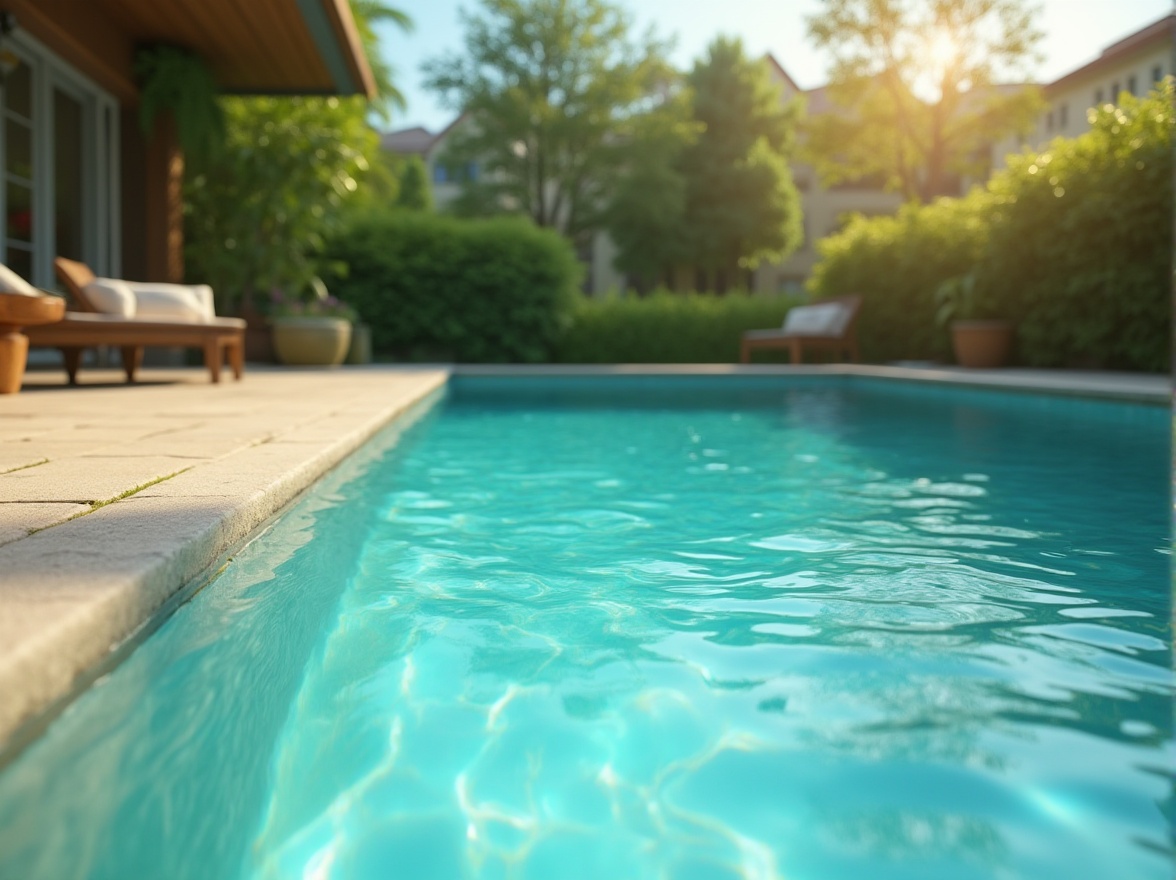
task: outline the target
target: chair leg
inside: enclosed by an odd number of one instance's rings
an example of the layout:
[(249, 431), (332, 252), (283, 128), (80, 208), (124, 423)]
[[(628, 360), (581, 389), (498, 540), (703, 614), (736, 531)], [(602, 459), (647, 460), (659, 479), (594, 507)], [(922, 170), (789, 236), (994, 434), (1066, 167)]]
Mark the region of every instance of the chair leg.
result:
[(124, 346), (120, 348), (122, 364), (128, 383), (133, 383), (135, 380), (135, 374), (142, 362), (144, 350), (143, 346)]
[(244, 370), (244, 358), (243, 339), (238, 337), (231, 340), (226, 347), (228, 355), (229, 362), (236, 380), (241, 380)]
[(741, 342), (740, 362), (745, 364), (750, 363), (751, 348), (749, 342), (744, 338)]
[(801, 364), (803, 359), (802, 354), (802, 348), (799, 340), (789, 340), (790, 360), (793, 365)]
[(19, 392), (25, 371), (29, 344), (28, 338), (20, 331), (20, 327), (13, 325), (0, 325), (0, 394), (14, 394)]
[(78, 385), (77, 376), (80, 366), (83, 349), (75, 347), (67, 347), (61, 349), (64, 363), (67, 373), (68, 379), (70, 385)]
[(210, 370), (211, 383), (219, 383), (220, 379), (220, 371), (223, 355), (223, 351), (220, 340), (213, 338), (206, 342), (204, 346), (204, 358), (205, 366)]

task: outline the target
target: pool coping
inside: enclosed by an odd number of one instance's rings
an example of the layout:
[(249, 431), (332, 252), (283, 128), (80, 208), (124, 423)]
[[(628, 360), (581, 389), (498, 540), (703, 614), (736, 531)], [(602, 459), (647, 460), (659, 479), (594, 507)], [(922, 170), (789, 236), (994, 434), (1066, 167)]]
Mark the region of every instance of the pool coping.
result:
[(0, 731), (0, 767), (15, 758), (72, 700), (124, 658), (179, 605), (216, 576), (230, 556), (332, 470), (405, 414), (433, 404), (442, 397), (450, 371), (444, 367), (408, 367), (368, 370), (366, 393), (375, 379), (384, 394), (323, 396), (313, 417), (290, 417), (268, 436), (192, 466), (174, 476), (98, 506), (91, 511), (0, 546)]
[(440, 397), (450, 377), (490, 377), (757, 376), (772, 377), (823, 376), (873, 379), (1171, 405), (1172, 391), (1170, 377), (1024, 370), (980, 371), (923, 367), (839, 365), (701, 365), (430, 365), (374, 367), (362, 371), (370, 377), (416, 376), (407, 389), (386, 399), (341, 406), (326, 419), (293, 426), (278, 441), (240, 449), (82, 516), (0, 547), (0, 635), (0, 743), (0, 767), (22, 750), (73, 698), (121, 660), (176, 607), (219, 572), (228, 554), (249, 540), (330, 471), (414, 407), (429, 406)]
[(988, 370), (932, 365), (919, 366), (838, 364), (814, 365), (674, 364), (555, 364), (521, 365), (460, 364), (452, 366), (452, 375), (475, 377), (536, 377), (697, 376), (719, 377), (826, 376), (886, 380), (1003, 391), (1013, 393), (1041, 394), (1170, 406), (1173, 402), (1173, 378), (1166, 375), (1111, 372), (1008, 368)]

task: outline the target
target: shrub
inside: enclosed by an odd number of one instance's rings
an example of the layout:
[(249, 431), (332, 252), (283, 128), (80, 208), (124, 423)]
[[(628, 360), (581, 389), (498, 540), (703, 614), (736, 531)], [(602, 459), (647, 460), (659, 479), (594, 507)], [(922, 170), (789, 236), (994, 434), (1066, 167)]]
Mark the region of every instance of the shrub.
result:
[(1017, 322), (1020, 359), (1034, 366), (1090, 366), (1167, 372), (1170, 368), (1171, 290), (1173, 223), (1173, 89), (1170, 82), (1144, 100), (1123, 95), (1119, 108), (1109, 104), (1091, 111), (1092, 131), (1076, 139), (1054, 141), (1043, 151), (1010, 157), (1008, 170), (994, 176), (989, 188), (995, 200), (988, 246), (978, 272), (978, 283), (1005, 300), (1007, 314)]
[(789, 308), (799, 302), (798, 297), (774, 296), (679, 294), (660, 291), (647, 297), (613, 296), (600, 299), (579, 298), (574, 309), (571, 324), (562, 335), (555, 351), (555, 360), (566, 363), (730, 363), (738, 360), (740, 334), (745, 330), (780, 326)]
[(946, 337), (934, 322), (934, 290), (945, 280), (975, 271), (977, 293), (1017, 323), (1019, 359), (1034, 366), (1093, 366), (1166, 372), (1169, 368), (1173, 221), (1173, 85), (1168, 81), (1144, 100), (1123, 95), (1120, 108), (1109, 104), (1091, 111), (1092, 131), (1075, 139), (1056, 139), (1046, 150), (1009, 157), (1008, 167), (965, 197), (903, 207), (895, 217), (854, 219), (844, 231), (817, 244), (822, 257), (808, 284), (819, 297), (859, 292), (865, 297), (858, 329), (865, 359), (926, 358), (945, 351)]
[(354, 307), (372, 330), (373, 348), (379, 353), (409, 359), (441, 359), (471, 362), (541, 361), (549, 357), (552, 345), (569, 319), (580, 271), (570, 245), (556, 233), (535, 227), (526, 220), (507, 218), (477, 221), (393, 211), (375, 211), (356, 219), (330, 246), (329, 256), (348, 265), (348, 273), (332, 285), (333, 291)]
[(864, 297), (857, 330), (864, 361), (935, 358), (945, 354), (945, 338), (936, 325), (935, 290), (946, 280), (972, 271), (983, 252), (987, 235), (988, 194), (976, 189), (963, 199), (940, 199), (928, 205), (906, 204), (893, 216), (868, 218), (858, 214), (841, 232), (816, 243), (821, 257), (807, 285), (818, 298), (856, 293)]

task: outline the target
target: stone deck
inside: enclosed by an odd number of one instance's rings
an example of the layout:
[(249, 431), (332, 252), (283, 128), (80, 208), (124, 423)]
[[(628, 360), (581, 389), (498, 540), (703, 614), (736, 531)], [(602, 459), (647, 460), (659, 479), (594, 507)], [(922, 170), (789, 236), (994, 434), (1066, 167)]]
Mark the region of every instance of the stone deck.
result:
[(84, 371), (80, 388), (63, 387), (60, 374), (30, 374), (20, 395), (0, 397), (0, 695), (0, 742), (21, 731), (22, 725), (70, 693), (187, 585), (209, 576), (224, 554), (395, 417), (442, 386), (449, 372), (444, 369), (249, 370), (243, 381), (210, 385), (206, 370), (142, 371), (140, 383), (127, 387), (114, 371)]
[[(83, 371), (83, 386), (69, 389), (57, 373), (31, 373), (21, 394), (0, 397), (0, 695), (0, 755), (20, 747), (54, 711), (134, 643), (134, 637), (215, 573), (224, 555), (391, 420), (438, 390), (447, 380), (449, 368), (374, 367), (333, 370), (250, 369), (243, 381), (211, 385), (204, 370), (144, 370), (137, 385), (127, 387), (115, 371)], [(961, 371), (946, 368), (843, 367), (703, 366), (534, 367), (461, 367), (456, 372), (483, 375), (592, 374), (836, 374), (1114, 398), (1167, 405), (1172, 391), (1169, 377), (1036, 371)]]

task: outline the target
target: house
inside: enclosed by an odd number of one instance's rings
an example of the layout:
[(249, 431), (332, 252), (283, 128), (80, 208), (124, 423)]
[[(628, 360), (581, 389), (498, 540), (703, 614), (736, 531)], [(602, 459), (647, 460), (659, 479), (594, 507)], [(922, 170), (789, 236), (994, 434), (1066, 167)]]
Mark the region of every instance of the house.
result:
[(404, 156), (414, 156), (424, 159), (435, 137), (426, 129), (420, 126), (386, 133), (380, 138), (380, 148)]
[(389, 132), (383, 135), (380, 142), (382, 148), (406, 157), (419, 157), (425, 162), (432, 188), (434, 203), (438, 209), (443, 210), (460, 194), (462, 182), (476, 178), (480, 170), (472, 164), (456, 169), (443, 161), (444, 149), (450, 135), (467, 121), (467, 114), (463, 113), (438, 134), (431, 134), (423, 126)]
[(1042, 117), (1036, 134), (1040, 143), (1058, 136), (1075, 137), (1091, 129), (1086, 110), (1107, 103), (1116, 103), (1123, 91), (1135, 96), (1145, 95), (1166, 76), (1173, 73), (1174, 51), (1176, 44), (1176, 13), (1172, 13), (1144, 28), (1119, 40), (1104, 49), (1097, 59), (1074, 70), (1044, 88), (1049, 107)]
[(170, 125), (161, 118), (148, 136), (139, 124), (139, 88), (133, 68), (137, 48), (154, 44), (178, 45), (201, 56), (226, 94), (273, 94), (374, 95), (374, 85), (347, 0), (167, 0), (0, 0), (0, 72), (4, 125), (0, 132), (0, 160), (5, 172), (0, 209), (6, 221), (0, 244), (0, 260), (38, 286), (54, 286), (52, 259), (58, 255), (85, 261), (99, 274), (148, 280), (179, 281), (183, 273), (181, 187), (184, 160)]
[[(800, 248), (781, 263), (760, 266), (753, 273), (752, 287), (756, 292), (771, 293), (789, 290), (799, 291), (818, 260), (816, 241), (840, 230), (849, 214), (860, 213), (869, 216), (894, 214), (903, 202), (901, 195), (861, 181), (852, 181), (827, 187), (822, 185), (814, 168), (796, 160), (792, 165), (793, 179), (801, 200), (804, 230), (804, 237)], [(804, 101), (807, 115), (836, 112), (826, 86), (802, 90), (770, 53), (765, 59), (772, 82), (780, 89), (784, 102), (799, 97)]]
[(1007, 154), (1018, 152), (1029, 145), (1038, 150), (1055, 137), (1077, 137), (1091, 129), (1087, 114), (1090, 109), (1108, 103), (1116, 103), (1123, 92), (1142, 97), (1165, 77), (1176, 74), (1176, 13), (1171, 13), (1107, 46), (1096, 59), (1071, 71), (1043, 88), (1047, 105), (1034, 130), (1024, 138), (1006, 139), (994, 147), (993, 167), (1003, 167)]

